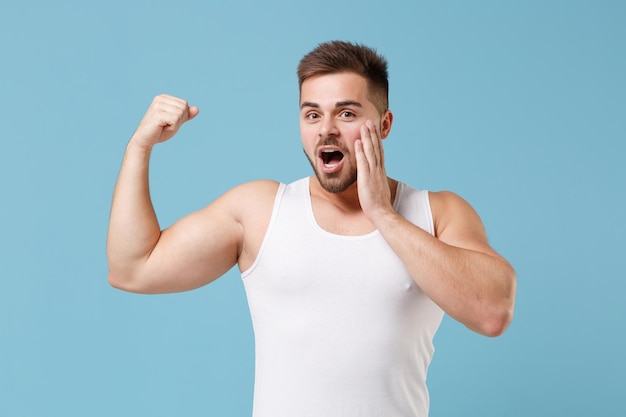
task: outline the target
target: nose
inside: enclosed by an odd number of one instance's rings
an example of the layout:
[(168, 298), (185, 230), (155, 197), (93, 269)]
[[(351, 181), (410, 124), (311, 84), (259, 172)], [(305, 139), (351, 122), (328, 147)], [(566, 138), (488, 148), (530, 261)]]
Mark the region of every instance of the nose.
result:
[(319, 136), (323, 138), (323, 137), (332, 136), (338, 136), (339, 132), (336, 126), (334, 119), (332, 117), (330, 118), (325, 118), (321, 124), (319, 132)]

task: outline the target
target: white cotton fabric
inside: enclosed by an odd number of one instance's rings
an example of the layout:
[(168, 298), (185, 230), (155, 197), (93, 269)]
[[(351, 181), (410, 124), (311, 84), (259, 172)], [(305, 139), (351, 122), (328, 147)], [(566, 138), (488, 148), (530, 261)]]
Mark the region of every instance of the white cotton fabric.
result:
[[(443, 311), (423, 293), (410, 276), (403, 264), (377, 230), (363, 236), (346, 236), (329, 233), (317, 224), (312, 211), (308, 177), (288, 185), (280, 184), (269, 226), (257, 258), (252, 266), (242, 273), (255, 333), (256, 361), (253, 417), (427, 417), (429, 405), (426, 375), (434, 350), (432, 340), (442, 320)], [(399, 182), (394, 207), (401, 215), (433, 235), (433, 222), (427, 193)]]

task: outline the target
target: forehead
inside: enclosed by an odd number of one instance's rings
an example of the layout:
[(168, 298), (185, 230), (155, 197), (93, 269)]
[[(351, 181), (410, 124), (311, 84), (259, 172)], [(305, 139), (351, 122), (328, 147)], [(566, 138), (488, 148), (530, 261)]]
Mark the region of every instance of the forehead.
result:
[(300, 95), (300, 103), (309, 102), (321, 104), (328, 103), (335, 103), (340, 101), (351, 100), (362, 102), (370, 102), (368, 95), (368, 86), (365, 78), (355, 73), (334, 73), (318, 75), (309, 78), (302, 83)]

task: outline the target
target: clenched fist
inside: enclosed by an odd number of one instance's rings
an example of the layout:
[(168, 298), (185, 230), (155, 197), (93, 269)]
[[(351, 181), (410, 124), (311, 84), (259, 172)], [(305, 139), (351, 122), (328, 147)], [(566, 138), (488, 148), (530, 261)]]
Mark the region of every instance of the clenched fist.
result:
[(136, 145), (151, 149), (155, 144), (166, 141), (175, 135), (179, 128), (186, 122), (194, 118), (199, 112), (198, 106), (189, 106), (186, 100), (164, 94), (155, 97), (132, 137), (130, 141)]

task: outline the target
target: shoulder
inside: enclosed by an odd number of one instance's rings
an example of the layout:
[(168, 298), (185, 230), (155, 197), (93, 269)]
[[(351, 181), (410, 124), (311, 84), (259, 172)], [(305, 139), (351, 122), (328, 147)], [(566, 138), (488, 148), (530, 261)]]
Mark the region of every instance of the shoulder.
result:
[(207, 219), (217, 219), (224, 226), (227, 224), (243, 224), (255, 215), (261, 214), (265, 209), (269, 207), (270, 213), (275, 196), (280, 185), (278, 182), (266, 180), (259, 180), (241, 184), (234, 187), (227, 191), (211, 203), (194, 214), (193, 217), (199, 216), (199, 222), (204, 223), (208, 221)]
[(434, 192), (430, 191), (429, 196), (436, 236), (450, 244), (470, 238), (486, 244), (487, 240), (483, 224), (478, 214), (470, 204), (464, 198), (450, 191), (442, 191)]
[(277, 193), (281, 184), (278, 182), (270, 180), (257, 180), (241, 184), (227, 191), (220, 199), (232, 214), (240, 221), (244, 221), (249, 217), (269, 209), (270, 211)]
[(429, 191), (428, 194), (434, 215), (436, 211), (438, 216), (443, 216), (451, 214), (456, 214), (457, 211), (473, 210), (470, 204), (460, 196), (450, 191)]
[(396, 192), (404, 196), (408, 195), (417, 196), (421, 196), (427, 204), (429, 204), (435, 222), (443, 223), (449, 219), (453, 219), (460, 215), (464, 217), (475, 213), (470, 204), (457, 194), (449, 191), (433, 191), (416, 188), (404, 182), (398, 181)]
[(268, 198), (273, 199), (280, 185), (279, 182), (271, 180), (257, 180), (241, 184), (233, 188), (226, 193), (227, 197), (239, 200), (254, 199), (258, 198), (262, 199), (266, 199)]
[(223, 196), (227, 201), (234, 218), (239, 226), (241, 239), (238, 260), (240, 270), (247, 270), (255, 260), (270, 222), (277, 194), (281, 186), (279, 182), (267, 180), (259, 180), (242, 184), (232, 189)]

